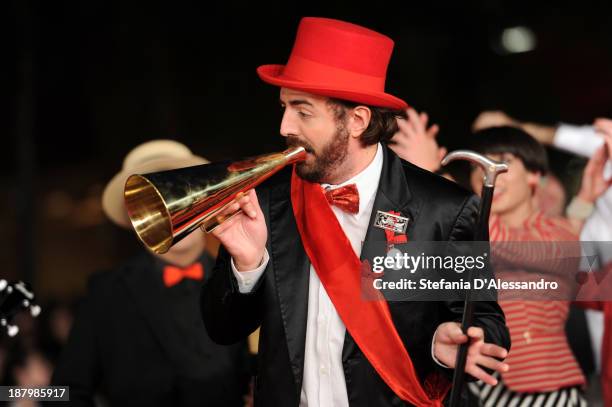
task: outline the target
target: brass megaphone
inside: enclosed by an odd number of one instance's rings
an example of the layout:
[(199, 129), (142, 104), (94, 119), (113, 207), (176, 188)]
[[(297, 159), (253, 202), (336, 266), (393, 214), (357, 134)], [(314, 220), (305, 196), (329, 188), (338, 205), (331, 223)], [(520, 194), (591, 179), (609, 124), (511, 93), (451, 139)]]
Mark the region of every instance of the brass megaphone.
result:
[(226, 208), (233, 203), (239, 193), (247, 191), (257, 186), (287, 165), (304, 160), (306, 153), (304, 147), (294, 147), (283, 152), (263, 155), (247, 160), (234, 163), (226, 161), (146, 174), (131, 175), (126, 181), (124, 194), (128, 215), (139, 238), (148, 249), (159, 254), (167, 252), (171, 246), (201, 226), (208, 234), (223, 222), (238, 214), (240, 210), (228, 214)]

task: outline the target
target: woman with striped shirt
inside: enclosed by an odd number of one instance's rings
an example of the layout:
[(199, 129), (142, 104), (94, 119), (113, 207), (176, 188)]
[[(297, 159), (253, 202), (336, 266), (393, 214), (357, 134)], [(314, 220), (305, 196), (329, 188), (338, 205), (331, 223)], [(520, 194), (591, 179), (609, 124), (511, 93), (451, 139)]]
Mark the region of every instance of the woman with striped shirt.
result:
[[(497, 387), (479, 383), (470, 384), (470, 390), (478, 396), (482, 406), (540, 406), (544, 407), (585, 406), (586, 402), (582, 394), (585, 379), (569, 346), (565, 332), (565, 325), (569, 310), (569, 303), (565, 301), (540, 301), (511, 300), (500, 301), (511, 334), (512, 346), (506, 361), (510, 366), (509, 372), (502, 373)], [(479, 131), (474, 137), (472, 149), (494, 159), (508, 163), (510, 171), (498, 177), (492, 204), (490, 226), (490, 238), (493, 248), (495, 273), (507, 276), (503, 266), (496, 264), (497, 258), (530, 263), (521, 274), (528, 278), (531, 267), (553, 257), (549, 250), (559, 250), (555, 242), (579, 241), (575, 225), (562, 218), (547, 217), (534, 207), (532, 198), (540, 180), (547, 170), (546, 154), (542, 146), (533, 138), (521, 130), (509, 127), (498, 127)], [(483, 173), (475, 167), (471, 174), (471, 184), (475, 191), (481, 191)], [(562, 273), (566, 273), (568, 278), (572, 277), (572, 270), (560, 268), (548, 267)], [(519, 242), (542, 242), (547, 244), (524, 244)], [(516, 267), (512, 267), (507, 273), (517, 273)], [(501, 244), (502, 250), (494, 250)], [(539, 252), (536, 247), (544, 248)]]

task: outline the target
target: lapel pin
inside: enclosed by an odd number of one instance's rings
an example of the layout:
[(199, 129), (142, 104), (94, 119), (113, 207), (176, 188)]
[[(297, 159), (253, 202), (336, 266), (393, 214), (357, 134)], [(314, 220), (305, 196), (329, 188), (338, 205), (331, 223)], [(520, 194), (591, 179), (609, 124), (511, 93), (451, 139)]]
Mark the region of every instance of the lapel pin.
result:
[(409, 218), (378, 210), (374, 222), (374, 226), (378, 228), (391, 231), (395, 233), (401, 234), (405, 234), (409, 220)]

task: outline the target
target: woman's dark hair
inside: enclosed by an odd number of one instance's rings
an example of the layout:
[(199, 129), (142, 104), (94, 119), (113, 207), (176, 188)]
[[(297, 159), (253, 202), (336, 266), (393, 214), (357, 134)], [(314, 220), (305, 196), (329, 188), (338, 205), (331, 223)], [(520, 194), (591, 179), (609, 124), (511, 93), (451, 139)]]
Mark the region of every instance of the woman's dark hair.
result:
[[(371, 111), (371, 117), (370, 122), (365, 131), (361, 134), (360, 139), (362, 146), (367, 146), (382, 142), (387, 143), (399, 129), (397, 125), (396, 118), (406, 118), (406, 114), (405, 110), (398, 110), (386, 108), (367, 106)], [(328, 101), (328, 105), (334, 110), (337, 121), (344, 120), (347, 110), (364, 104), (362, 104), (331, 98)]]
[(478, 131), (471, 137), (470, 144), (470, 149), (482, 154), (500, 154), (509, 153), (520, 159), (525, 167), (528, 171), (545, 175), (548, 170), (548, 161), (545, 149), (541, 144), (527, 133), (520, 129), (513, 127), (506, 126), (502, 127), (493, 127)]

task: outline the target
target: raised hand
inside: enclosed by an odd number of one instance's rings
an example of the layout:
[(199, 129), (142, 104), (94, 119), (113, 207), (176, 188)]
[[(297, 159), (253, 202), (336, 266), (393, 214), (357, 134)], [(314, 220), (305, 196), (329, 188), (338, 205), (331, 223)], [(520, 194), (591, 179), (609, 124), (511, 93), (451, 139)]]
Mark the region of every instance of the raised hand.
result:
[(606, 144), (601, 146), (589, 160), (583, 172), (581, 187), (578, 196), (581, 200), (590, 203), (594, 203), (606, 190), (612, 186), (612, 178), (607, 180), (604, 177), (604, 167), (612, 152), (612, 135), (606, 136), (607, 140)]
[(213, 235), (218, 238), (221, 243), (233, 258), (236, 268), (240, 271), (247, 271), (252, 270), (258, 267), (263, 259), (267, 237), (267, 229), (262, 211), (258, 202), (257, 196), (254, 190), (250, 190), (245, 194), (241, 194), (237, 197), (236, 202), (228, 207), (225, 212), (227, 215), (233, 213), (241, 208), (241, 213), (228, 220), (223, 223), (213, 231)]
[(438, 125), (434, 124), (428, 127), (428, 117), (427, 113), (423, 112), (419, 114), (412, 108), (408, 108), (406, 112), (407, 114), (407, 119), (398, 118), (397, 120), (399, 131), (395, 133), (388, 146), (401, 158), (429, 171), (435, 171), (440, 168), (440, 162), (446, 153), (446, 149), (438, 145), (436, 138), (439, 131)]

